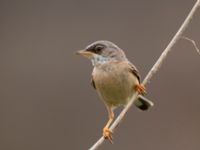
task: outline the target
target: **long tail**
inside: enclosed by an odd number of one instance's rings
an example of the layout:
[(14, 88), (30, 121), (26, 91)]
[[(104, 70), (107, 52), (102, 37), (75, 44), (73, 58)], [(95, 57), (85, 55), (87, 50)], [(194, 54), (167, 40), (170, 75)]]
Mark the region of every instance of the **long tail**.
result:
[(137, 96), (139, 97), (134, 101), (135, 106), (141, 110), (146, 111), (147, 110), (154, 105), (153, 102), (152, 102), (143, 96), (141, 95)]

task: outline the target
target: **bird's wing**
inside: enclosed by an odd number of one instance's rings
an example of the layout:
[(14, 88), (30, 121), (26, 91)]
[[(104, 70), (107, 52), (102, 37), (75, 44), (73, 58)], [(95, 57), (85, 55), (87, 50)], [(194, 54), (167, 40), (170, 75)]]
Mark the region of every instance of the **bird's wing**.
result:
[(132, 74), (138, 78), (138, 79), (140, 83), (140, 77), (139, 73), (137, 69), (133, 64), (129, 62), (128, 66), (129, 64), (129, 69)]
[(95, 83), (92, 75), (91, 80), (91, 85), (92, 85), (95, 90), (96, 88)]

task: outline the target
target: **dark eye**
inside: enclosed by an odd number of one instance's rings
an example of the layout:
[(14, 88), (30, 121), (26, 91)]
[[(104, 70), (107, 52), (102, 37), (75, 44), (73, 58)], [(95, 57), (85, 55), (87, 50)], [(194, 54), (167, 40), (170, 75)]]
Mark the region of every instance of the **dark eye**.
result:
[(95, 47), (95, 51), (96, 53), (100, 53), (104, 47), (105, 46), (98, 45)]

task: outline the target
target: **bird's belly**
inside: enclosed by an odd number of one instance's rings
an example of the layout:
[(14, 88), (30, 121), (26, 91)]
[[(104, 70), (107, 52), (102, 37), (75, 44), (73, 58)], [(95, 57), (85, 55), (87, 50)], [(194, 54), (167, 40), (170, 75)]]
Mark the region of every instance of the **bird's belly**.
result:
[(124, 89), (123, 86), (113, 87), (114, 85), (112, 86), (102, 86), (101, 90), (99, 91), (98, 92), (98, 93), (101, 98), (107, 105), (112, 106), (116, 106), (125, 105), (128, 101), (129, 100), (131, 95), (133, 94), (127, 90), (130, 90), (128, 89)]
[(134, 93), (134, 85), (138, 83), (138, 81), (136, 77), (135, 77), (131, 74), (124, 74), (123, 72), (119, 74), (120, 73), (114, 73), (112, 72), (111, 74), (107, 73), (101, 74), (101, 77), (95, 79), (95, 84), (99, 95), (106, 105), (111, 106), (118, 107), (116, 106), (126, 105)]

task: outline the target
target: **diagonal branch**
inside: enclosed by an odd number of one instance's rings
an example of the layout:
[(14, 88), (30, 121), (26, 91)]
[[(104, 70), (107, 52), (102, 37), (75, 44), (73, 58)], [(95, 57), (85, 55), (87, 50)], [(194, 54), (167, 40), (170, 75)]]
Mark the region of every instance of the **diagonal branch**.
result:
[[(147, 75), (143, 81), (143, 85), (145, 85), (149, 82), (152, 77), (158, 70), (161, 66), (161, 65), (167, 56), (167, 55), (172, 49), (172, 48), (178, 40), (179, 40), (192, 18), (197, 9), (200, 5), (200, 0), (197, 0), (197, 1), (190, 12), (181, 26), (166, 48), (161, 55), (157, 61)], [(110, 128), (111, 131), (115, 131), (114, 130), (118, 125), (124, 117), (127, 112), (132, 105), (135, 99), (137, 98), (138, 94), (139, 93), (135, 93), (130, 101), (122, 111), (113, 123)], [(96, 150), (104, 141), (105, 140), (104, 137), (102, 137), (88, 150)]]

